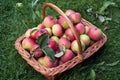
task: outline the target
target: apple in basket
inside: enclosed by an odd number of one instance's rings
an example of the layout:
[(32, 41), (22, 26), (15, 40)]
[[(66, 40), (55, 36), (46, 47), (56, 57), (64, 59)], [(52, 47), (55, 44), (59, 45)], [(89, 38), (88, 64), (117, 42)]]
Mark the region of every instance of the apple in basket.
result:
[(52, 36), (52, 32), (51, 28), (45, 28), (47, 31), (49, 36)]
[(64, 63), (74, 58), (75, 56), (73, 52), (72, 51), (72, 50), (67, 49), (64, 54), (61, 58), (61, 61)]
[[(71, 48), (74, 53), (78, 53), (79, 49), (78, 50), (78, 45), (77, 40), (73, 40), (75, 41), (72, 41), (71, 46)], [(86, 46), (85, 45), (83, 42), (84, 41), (81, 41), (82, 51), (84, 51)]]
[(80, 36), (80, 40), (83, 41), (83, 42), (87, 47), (90, 43), (90, 39), (88, 35), (86, 34), (81, 34)]
[(75, 24), (79, 23), (81, 20), (81, 14), (77, 12), (76, 12), (74, 13), (73, 13), (68, 16), (71, 21)]
[(44, 29), (46, 27), (42, 24), (40, 24), (36, 27), (39, 29)]
[(30, 50), (31, 47), (37, 43), (34, 42), (36, 41), (31, 38), (26, 38), (24, 39), (23, 39), (22, 43), (22, 47), (25, 49)]
[(54, 50), (55, 51), (57, 49), (58, 45), (55, 40), (51, 39), (50, 38), (48, 45), (48, 47)]
[(55, 61), (51, 61), (53, 60), (48, 56), (43, 56), (45, 57), (40, 57), (38, 60), (39, 64), (40, 64), (48, 68), (50, 68), (58, 66), (59, 62), (57, 58)]
[(65, 29), (67, 29), (69, 26), (65, 19), (63, 18), (65, 17), (60, 16), (58, 20), (58, 23)]
[(56, 25), (56, 19), (55, 19), (51, 16), (46, 16), (44, 19), (42, 24), (46, 27), (47, 27), (51, 28), (55, 23)]
[(59, 37), (63, 35), (63, 30), (61, 25), (59, 24), (54, 24), (52, 28), (52, 31), (54, 35)]
[(77, 29), (78, 34), (83, 34), (85, 31), (85, 26), (81, 23), (77, 23), (79, 24), (75, 25), (76, 31)]
[(59, 38), (56, 36), (51, 36), (50, 40), (51, 39), (54, 39), (52, 40), (56, 41), (57, 45), (59, 42)]
[(37, 44), (33, 45), (30, 49), (30, 53), (33, 54), (34, 57), (37, 58), (41, 57), (43, 54), (43, 53), (39, 45)]
[(88, 36), (94, 41), (97, 41), (101, 39), (103, 34), (101, 30), (100, 29), (95, 27), (91, 27), (88, 32)]
[(70, 41), (76, 40), (75, 39), (74, 34), (73, 33), (71, 29), (72, 28), (69, 28), (65, 30), (65, 34)]
[(67, 38), (61, 37), (59, 40), (59, 46), (63, 47), (64, 45), (66, 49), (69, 49), (71, 44), (69, 40)]
[(76, 12), (70, 9), (68, 10), (66, 10), (65, 14), (68, 16)]

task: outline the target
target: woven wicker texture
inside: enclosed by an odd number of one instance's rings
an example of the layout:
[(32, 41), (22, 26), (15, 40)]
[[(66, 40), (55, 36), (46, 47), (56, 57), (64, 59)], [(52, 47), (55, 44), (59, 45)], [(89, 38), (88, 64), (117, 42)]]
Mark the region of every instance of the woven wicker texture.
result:
[[(61, 10), (56, 6), (50, 3), (46, 3), (43, 7), (42, 10), (42, 15), (44, 20), (45, 16), (45, 10), (47, 7), (51, 7), (52, 8), (56, 11), (62, 16), (63, 16), (69, 25), (72, 30), (77, 41), (79, 46), (79, 53), (71, 60), (70, 60), (67, 62), (63, 64), (56, 67), (51, 68), (47, 68), (39, 64), (36, 60), (37, 59), (32, 58), (28, 58), (30, 57), (30, 53), (24, 49), (23, 49), (21, 44), (23, 39), (25, 38), (25, 35), (24, 34), (16, 40), (15, 44), (15, 48), (19, 51), (18, 52), (22, 57), (22, 58), (26, 60), (29, 65), (30, 65), (37, 71), (43, 75), (49, 80), (55, 80), (55, 78), (65, 71), (70, 69), (77, 65), (78, 64), (82, 62), (86, 59), (88, 58), (101, 48), (105, 43), (107, 40), (107, 38), (105, 34), (103, 32), (103, 35), (101, 39), (93, 44), (93, 45), (89, 47), (82, 53), (82, 50), (80, 41), (77, 33), (76, 32), (75, 28), (74, 28), (72, 23), (69, 19), (63, 12), (62, 10)], [(95, 27), (97, 26), (95, 26), (86, 20), (82, 18), (81, 22), (85, 25), (89, 27), (91, 26)]]

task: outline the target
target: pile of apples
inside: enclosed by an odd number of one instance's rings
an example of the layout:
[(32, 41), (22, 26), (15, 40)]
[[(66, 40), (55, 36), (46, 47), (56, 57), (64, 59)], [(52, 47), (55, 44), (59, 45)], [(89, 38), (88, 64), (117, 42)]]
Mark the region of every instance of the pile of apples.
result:
[[(64, 63), (72, 59), (77, 55), (78, 51), (78, 46), (77, 41), (74, 36), (72, 31), (68, 24), (62, 16), (59, 16), (59, 18), (55, 18), (52, 16), (46, 16), (41, 24), (40, 23), (37, 27), (30, 29), (28, 29), (25, 33), (25, 37), (23, 41), (22, 42), (22, 47), (28, 51), (28, 52), (33, 53), (33, 57), (42, 65), (48, 68), (55, 67)], [(95, 27), (89, 26), (89, 27), (83, 24), (81, 21), (82, 18), (80, 13), (76, 12), (72, 10), (67, 10), (65, 13), (66, 15), (71, 21), (73, 23), (76, 30), (79, 36), (80, 42), (81, 40), (82, 51), (85, 51), (86, 48), (90, 46), (95, 42), (101, 39), (103, 35), (102, 31), (99, 29)], [(50, 48), (57, 54), (60, 54), (59, 57), (55, 57), (55, 61), (52, 60), (49, 56), (45, 55), (41, 48), (41, 44), (40, 46), (36, 41), (42, 34), (46, 34), (49, 35), (49, 41), (47, 45)], [(64, 53), (60, 53), (61, 51), (60, 47), (64, 47)]]

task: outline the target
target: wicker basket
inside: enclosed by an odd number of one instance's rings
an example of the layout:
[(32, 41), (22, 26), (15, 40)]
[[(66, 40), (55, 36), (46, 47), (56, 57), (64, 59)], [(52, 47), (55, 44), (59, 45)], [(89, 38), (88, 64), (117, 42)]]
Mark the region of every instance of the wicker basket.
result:
[[(63, 16), (69, 25), (72, 30), (77, 41), (79, 46), (79, 52), (76, 57), (75, 57), (71, 60), (63, 64), (56, 67), (51, 68), (47, 68), (39, 64), (36, 60), (37, 59), (31, 58), (29, 58), (30, 56), (29, 52), (22, 48), (21, 41), (22, 43), (22, 41), (25, 37), (25, 35), (24, 34), (16, 40), (15, 44), (15, 48), (17, 49), (19, 53), (22, 57), (22, 58), (26, 60), (29, 65), (30, 65), (37, 71), (43, 75), (49, 80), (55, 80), (55, 78), (65, 71), (70, 69), (77, 65), (78, 64), (82, 62), (86, 59), (88, 58), (101, 48), (105, 43), (107, 40), (107, 38), (105, 34), (103, 32), (103, 35), (101, 39), (93, 44), (93, 45), (89, 47), (82, 53), (81, 43), (80, 42), (77, 32), (75, 31), (75, 27), (74, 29), (72, 22), (69, 19), (63, 12), (62, 10), (61, 10), (56, 6), (50, 3), (47, 3), (43, 6), (42, 11), (42, 16), (44, 20), (45, 16), (45, 10), (47, 7), (51, 7), (52, 8), (56, 11), (62, 16)], [(95, 26), (86, 20), (82, 18), (81, 22), (85, 25), (89, 27), (92, 26), (97, 27)]]

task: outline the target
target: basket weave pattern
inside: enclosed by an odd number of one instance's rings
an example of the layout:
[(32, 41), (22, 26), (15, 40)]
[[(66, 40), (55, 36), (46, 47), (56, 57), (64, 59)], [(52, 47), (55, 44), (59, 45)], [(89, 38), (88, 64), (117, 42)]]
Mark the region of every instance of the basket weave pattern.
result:
[[(79, 52), (77, 56), (76, 56), (71, 60), (70, 60), (67, 62), (63, 64), (56, 67), (51, 68), (47, 68), (39, 64), (32, 56), (32, 58), (28, 58), (30, 57), (30, 53), (24, 49), (23, 49), (21, 44), (23, 39), (25, 38), (25, 35), (24, 34), (16, 40), (15, 44), (15, 48), (19, 51), (18, 52), (22, 57), (22, 58), (26, 60), (28, 64), (32, 66), (35, 70), (42, 74), (49, 80), (55, 80), (56, 77), (65, 71), (70, 69), (77, 65), (78, 64), (82, 62), (86, 59), (88, 58), (101, 48), (105, 43), (107, 40), (107, 38), (105, 34), (103, 32), (103, 37), (98, 41), (93, 44), (93, 45), (89, 47), (82, 53), (82, 51), (80, 50), (82, 50), (80, 41), (78, 35), (75, 30), (72, 23), (71, 22), (63, 12), (56, 6), (50, 3), (47, 3), (43, 6), (42, 11), (43, 11), (42, 13), (43, 19), (45, 16), (45, 11), (46, 7), (50, 7), (57, 11), (60, 14), (65, 18), (73, 32), (78, 43), (79, 47)], [(92, 26), (97, 27), (95, 26), (86, 20), (82, 18), (81, 22), (85, 25), (89, 27), (90, 26)]]

